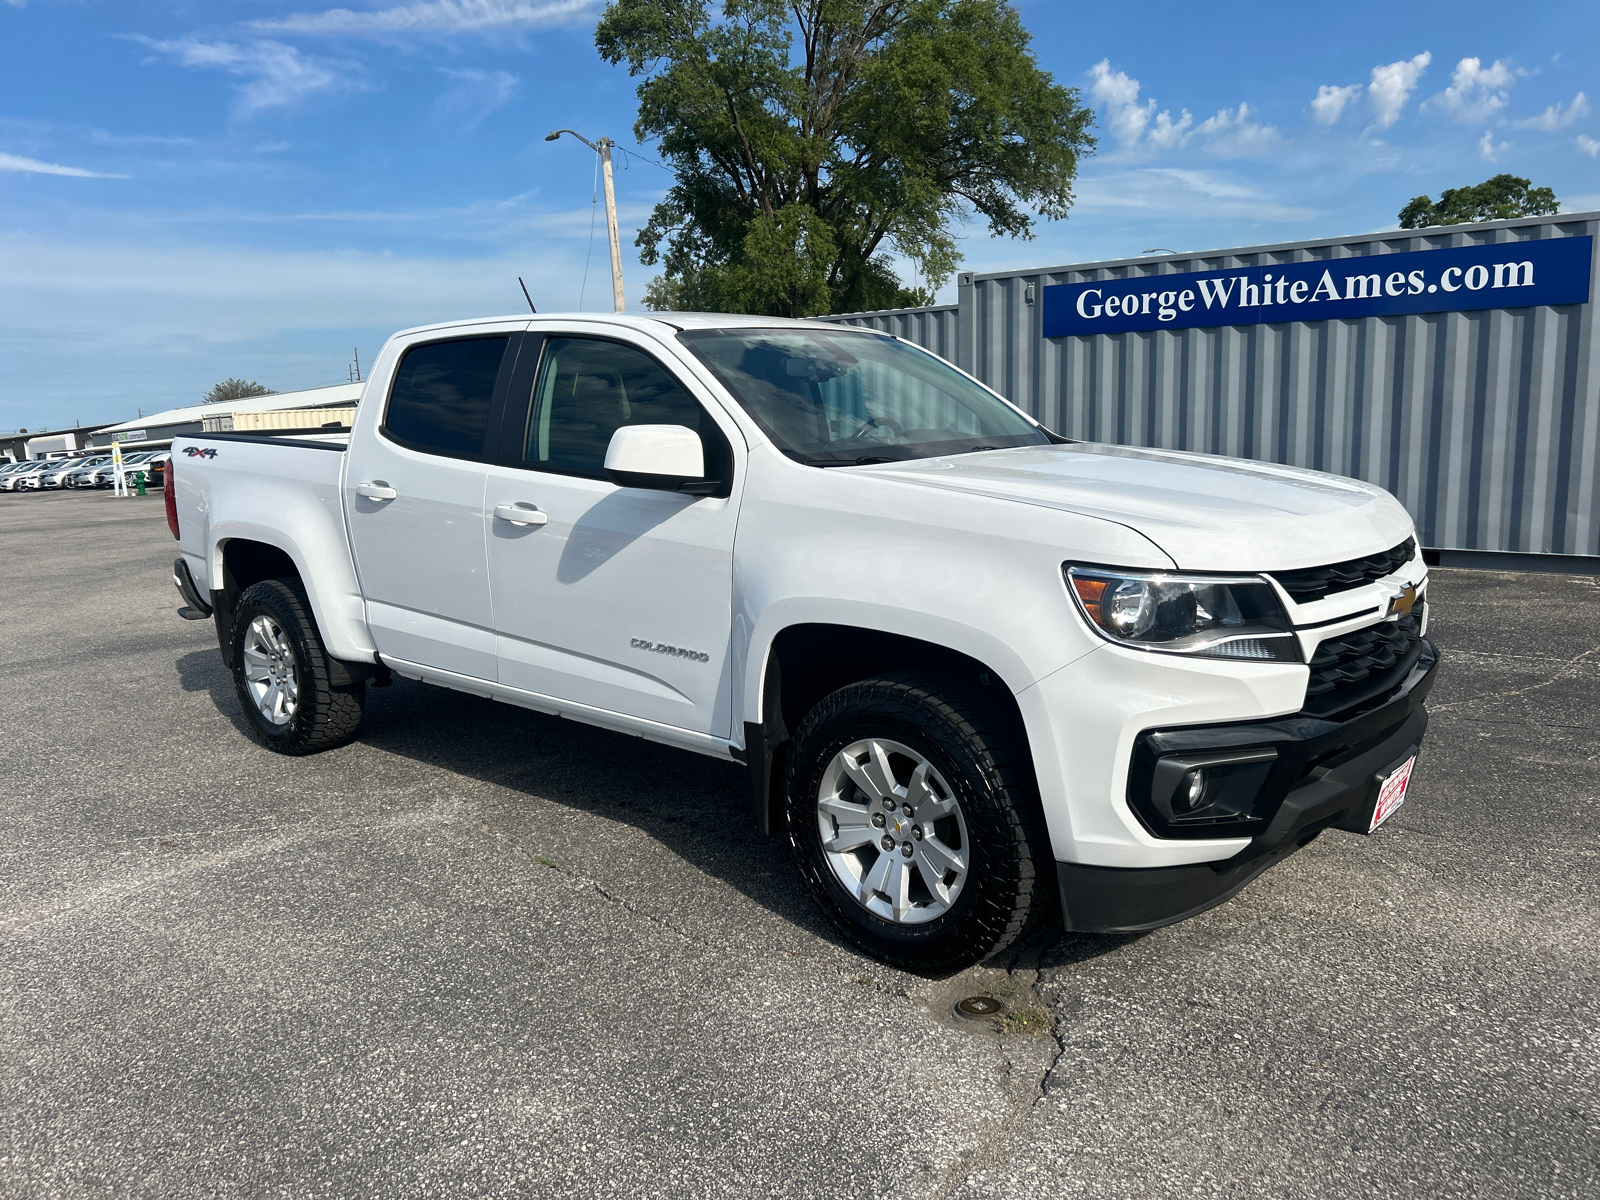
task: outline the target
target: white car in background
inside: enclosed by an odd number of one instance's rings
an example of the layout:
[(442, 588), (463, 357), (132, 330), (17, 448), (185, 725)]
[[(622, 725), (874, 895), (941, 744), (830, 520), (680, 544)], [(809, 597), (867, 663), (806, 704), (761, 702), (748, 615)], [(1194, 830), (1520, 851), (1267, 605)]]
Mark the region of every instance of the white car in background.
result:
[[(113, 485), (115, 472), (114, 464), (108, 456), (105, 462), (93, 469), (87, 476), (86, 480), (78, 485), (88, 487), (109, 487)], [(123, 466), (126, 473), (140, 468), (141, 464), (154, 457), (158, 453), (151, 450), (123, 456)]]
[(0, 488), (9, 491), (31, 490), (38, 488), (38, 480), (42, 473), (57, 464), (56, 460), (35, 460), (25, 464), (19, 469), (8, 474), (0, 479)]
[(110, 465), (112, 460), (110, 455), (99, 455), (74, 461), (73, 469), (62, 477), (61, 486), (71, 488), (90, 486), (89, 481), (97, 468), (103, 465)]
[(83, 460), (79, 458), (52, 460), (52, 465), (40, 473), (37, 485), (41, 490), (58, 489), (65, 487), (67, 478), (79, 470)]
[(33, 465), (29, 460), (10, 462), (0, 465), (0, 490), (10, 490), (6, 487), (5, 480), (10, 477)]

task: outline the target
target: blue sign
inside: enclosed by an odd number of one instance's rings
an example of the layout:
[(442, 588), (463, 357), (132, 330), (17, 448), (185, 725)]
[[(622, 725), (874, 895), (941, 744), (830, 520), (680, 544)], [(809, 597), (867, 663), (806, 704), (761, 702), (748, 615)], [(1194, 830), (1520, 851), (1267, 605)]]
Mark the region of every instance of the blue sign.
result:
[(1042, 300), (1043, 336), (1054, 337), (1220, 326), (1582, 303), (1589, 301), (1593, 237), (1582, 236), (1259, 266), (1214, 271), (1162, 274), (1045, 286)]

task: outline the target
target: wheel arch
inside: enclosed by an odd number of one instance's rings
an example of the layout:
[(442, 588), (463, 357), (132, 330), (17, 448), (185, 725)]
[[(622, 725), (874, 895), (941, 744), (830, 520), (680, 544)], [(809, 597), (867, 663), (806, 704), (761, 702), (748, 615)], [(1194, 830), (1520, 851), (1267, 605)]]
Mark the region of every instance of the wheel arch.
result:
[(758, 824), (767, 833), (781, 828), (782, 781), (788, 745), (804, 717), (819, 700), (847, 685), (893, 672), (915, 671), (956, 677), (982, 690), (993, 706), (993, 716), (1017, 739), (1027, 762), (1033, 762), (1026, 725), (1014, 691), (1000, 672), (983, 660), (958, 649), (909, 635), (870, 627), (823, 622), (801, 622), (780, 629), (765, 646), (758, 683), (747, 707), (745, 748)]
[(225, 660), (230, 660), (234, 616), (241, 596), (252, 584), (271, 579), (294, 579), (304, 588), (314, 622), (342, 676), (335, 681), (345, 684), (373, 676), (379, 670), (370, 662), (350, 658), (346, 649), (342, 654), (336, 651), (337, 642), (349, 640), (337, 636), (342, 630), (337, 616), (329, 611), (325, 596), (319, 594), (318, 581), (302, 560), (298, 548), (257, 536), (220, 536), (213, 545), (211, 570), (213, 614), (220, 648)]

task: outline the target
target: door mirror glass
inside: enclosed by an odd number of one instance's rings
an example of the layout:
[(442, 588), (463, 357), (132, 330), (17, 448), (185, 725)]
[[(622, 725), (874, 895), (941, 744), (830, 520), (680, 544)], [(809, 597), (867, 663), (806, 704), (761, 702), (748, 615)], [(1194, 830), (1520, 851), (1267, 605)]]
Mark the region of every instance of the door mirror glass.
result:
[(619, 486), (693, 492), (714, 487), (714, 482), (705, 481), (704, 454), (700, 434), (683, 425), (633, 425), (616, 429), (609, 442), (604, 464), (605, 478)]

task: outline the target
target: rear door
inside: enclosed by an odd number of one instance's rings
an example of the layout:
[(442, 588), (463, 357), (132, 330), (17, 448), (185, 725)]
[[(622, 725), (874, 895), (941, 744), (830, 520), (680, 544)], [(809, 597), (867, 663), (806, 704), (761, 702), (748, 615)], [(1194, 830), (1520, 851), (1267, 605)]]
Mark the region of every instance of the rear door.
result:
[[(485, 508), (489, 515), (488, 555), (501, 683), (539, 694), (717, 737), (729, 737), (732, 559), (738, 496), (732, 445), (738, 428), (648, 341), (619, 333), (612, 337), (569, 333), (529, 334), (507, 402), (500, 461), (490, 466)], [(614, 429), (626, 424), (683, 424), (700, 432), (709, 474), (721, 478), (720, 495), (699, 496), (618, 486), (604, 479), (603, 460)], [(513, 523), (517, 506), (539, 510), (546, 523)]]
[(385, 405), (380, 421), (357, 422), (350, 446), (343, 501), (369, 626), (379, 652), (398, 659), (491, 681), (496, 677), (496, 658), (486, 553), (484, 501), (486, 452), (522, 338), (519, 325), (452, 335), (426, 334), (402, 349), (385, 393), (363, 401)]

